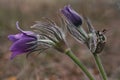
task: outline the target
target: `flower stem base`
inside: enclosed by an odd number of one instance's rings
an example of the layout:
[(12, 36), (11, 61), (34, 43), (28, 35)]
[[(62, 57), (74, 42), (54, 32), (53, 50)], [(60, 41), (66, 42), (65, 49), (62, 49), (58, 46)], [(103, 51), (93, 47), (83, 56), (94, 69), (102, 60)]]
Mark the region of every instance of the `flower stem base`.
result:
[(67, 49), (65, 53), (79, 66), (80, 69), (81, 67), (81, 69), (86, 75), (90, 80), (94, 80), (93, 76), (89, 73), (85, 66), (80, 62), (78, 58), (74, 55), (70, 49)]
[(103, 79), (103, 80), (107, 80), (107, 77), (102, 64), (100, 59), (99, 55), (94, 53), (95, 54), (93, 54), (97, 65), (100, 73)]

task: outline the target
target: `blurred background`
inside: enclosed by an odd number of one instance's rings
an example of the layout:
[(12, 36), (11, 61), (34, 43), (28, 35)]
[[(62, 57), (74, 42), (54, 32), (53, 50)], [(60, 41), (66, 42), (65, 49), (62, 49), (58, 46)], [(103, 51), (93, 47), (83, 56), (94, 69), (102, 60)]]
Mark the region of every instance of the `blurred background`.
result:
[[(30, 26), (34, 24), (34, 21), (37, 21), (42, 20), (42, 17), (47, 17), (53, 20), (58, 24), (59, 24), (59, 17), (60, 11), (59, 13), (60, 8), (62, 8), (66, 5), (70, 4), (80, 15), (89, 17), (92, 22), (92, 23), (96, 30), (101, 30), (106, 29), (107, 31), (106, 35), (107, 37), (107, 42), (105, 48), (101, 54), (100, 56), (102, 60), (102, 62), (109, 78), (109, 80), (120, 80), (120, 1), (118, 0), (0, 0), (0, 80), (88, 80), (87, 78), (82, 72), (72, 61), (69, 57), (63, 54), (58, 52), (55, 50), (50, 50), (37, 56), (33, 54), (28, 57), (28, 59), (26, 59), (25, 55), (21, 55), (16, 57), (14, 60), (10, 60), (10, 57), (11, 53), (9, 50), (9, 48), (12, 43), (8, 40), (7, 36), (10, 34), (16, 34), (18, 31), (15, 24), (18, 20), (20, 24), (21, 29), (28, 30)], [(96, 77), (96, 80), (101, 80), (92, 55), (85, 45), (75, 42), (77, 41), (70, 36), (68, 37), (70, 48), (71, 46), (72, 50), (87, 67), (92, 74)]]

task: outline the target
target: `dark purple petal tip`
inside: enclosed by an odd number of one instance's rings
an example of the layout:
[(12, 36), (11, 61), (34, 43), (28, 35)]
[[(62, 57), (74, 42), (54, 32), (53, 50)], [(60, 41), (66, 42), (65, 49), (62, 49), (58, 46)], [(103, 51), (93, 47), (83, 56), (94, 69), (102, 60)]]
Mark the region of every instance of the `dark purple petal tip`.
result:
[(72, 9), (70, 5), (67, 5), (69, 6), (65, 6), (62, 10), (61, 8), (61, 13), (66, 17), (68, 21), (75, 25), (77, 27), (81, 25), (82, 25), (82, 18), (76, 11)]

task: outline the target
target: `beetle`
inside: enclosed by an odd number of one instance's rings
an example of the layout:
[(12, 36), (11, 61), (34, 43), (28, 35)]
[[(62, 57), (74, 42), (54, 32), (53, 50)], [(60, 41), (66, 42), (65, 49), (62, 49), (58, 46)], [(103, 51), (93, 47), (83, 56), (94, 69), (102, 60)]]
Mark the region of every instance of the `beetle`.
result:
[(92, 53), (98, 54), (98, 53), (102, 52), (103, 48), (104, 49), (107, 39), (105, 35), (106, 31), (106, 29), (103, 29), (103, 31), (96, 31), (88, 18), (86, 18), (87, 25), (89, 33), (88, 36), (89, 34), (88, 44), (87, 42), (88, 46), (89, 50), (90, 49)]
[(99, 53), (104, 49), (107, 39), (105, 35), (106, 29), (102, 30), (104, 31), (98, 31), (96, 32), (97, 38), (97, 44), (96, 48), (95, 53)]

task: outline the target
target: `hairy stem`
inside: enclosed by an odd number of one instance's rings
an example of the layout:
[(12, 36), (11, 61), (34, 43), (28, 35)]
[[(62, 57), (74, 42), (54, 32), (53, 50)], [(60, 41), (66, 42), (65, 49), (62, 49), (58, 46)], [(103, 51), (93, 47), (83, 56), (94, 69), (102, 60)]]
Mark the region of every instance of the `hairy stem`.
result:
[(80, 69), (81, 67), (81, 69), (86, 75), (90, 80), (95, 80), (92, 75), (92, 74), (89, 73), (87, 69), (79, 60), (72, 52), (70, 49), (66, 50), (65, 54), (66, 53), (79, 67)]
[(100, 58), (98, 54), (95, 53), (93, 54), (97, 65), (100, 73), (103, 79), (103, 80), (107, 80), (107, 77), (102, 64)]

